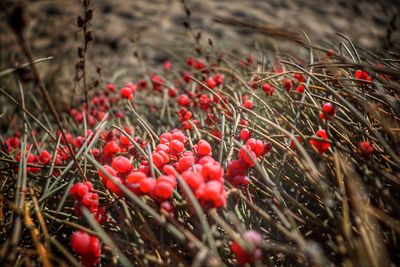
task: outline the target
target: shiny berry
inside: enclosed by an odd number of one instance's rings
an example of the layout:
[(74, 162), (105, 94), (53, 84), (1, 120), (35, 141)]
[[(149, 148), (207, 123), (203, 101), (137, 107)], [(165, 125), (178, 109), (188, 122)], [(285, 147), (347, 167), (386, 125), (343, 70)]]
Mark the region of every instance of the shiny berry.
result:
[(244, 140), (243, 141), (247, 140), (250, 136), (250, 132), (249, 129), (245, 128), (243, 128), (242, 130), (241, 128), (240, 135), (240, 139)]
[[(311, 138), (310, 143), (320, 154), (322, 154), (330, 148), (331, 144), (328, 142), (321, 141), (319, 140), (312, 139)], [(321, 129), (322, 130), (318, 130), (314, 136), (313, 134), (313, 138), (325, 139), (329, 139), (325, 130)]]
[(365, 158), (369, 158), (374, 154), (375, 150), (371, 144), (367, 141), (364, 141), (359, 143), (358, 147), (360, 155), (364, 157)]
[(155, 187), (156, 181), (154, 178), (147, 178), (145, 179), (144, 179), (139, 182), (140, 184), (140, 191), (144, 194), (149, 194), (153, 189)]
[(90, 236), (88, 233), (81, 231), (78, 231), (74, 232), (71, 238), (71, 245), (72, 249), (76, 251), (79, 254), (88, 254), (90, 251)]
[(133, 168), (133, 167), (129, 159), (122, 156), (118, 156), (112, 160), (112, 168), (118, 172), (119, 173), (126, 173), (130, 172)]
[(199, 140), (197, 144), (197, 150), (199, 157), (206, 156), (207, 156), (211, 155), (212, 151), (212, 147), (211, 146), (207, 141), (203, 140)]
[(129, 100), (132, 99), (133, 95), (132, 89), (129, 87), (123, 87), (120, 91), (120, 93), (121, 97)]

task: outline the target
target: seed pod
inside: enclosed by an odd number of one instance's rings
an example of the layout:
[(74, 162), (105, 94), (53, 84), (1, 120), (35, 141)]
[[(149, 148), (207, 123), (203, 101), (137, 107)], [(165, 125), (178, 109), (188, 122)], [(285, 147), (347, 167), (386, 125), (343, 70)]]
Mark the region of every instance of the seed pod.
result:
[(78, 16), (77, 19), (77, 26), (81, 28), (83, 27), (84, 23), (84, 21), (82, 17), (80, 16)]
[(101, 65), (98, 65), (96, 69), (96, 74), (97, 72), (100, 76), (101, 75), (102, 69)]
[(187, 16), (190, 17), (191, 16), (191, 12), (189, 8), (185, 7), (185, 11)]
[(93, 32), (92, 31), (88, 31), (86, 35), (86, 41), (89, 42), (93, 40)]
[(11, 28), (12, 27), (16, 32), (20, 33), (28, 26), (29, 22), (28, 18), (25, 11), (25, 7), (21, 4), (19, 4), (15, 6), (11, 12), (8, 18), (8, 22)]
[(77, 49), (78, 53), (78, 57), (83, 58), (84, 56), (83, 48), (82, 47), (78, 47), (78, 51)]
[(88, 10), (87, 11), (85, 15), (86, 21), (91, 21), (93, 19), (93, 15), (94, 9), (92, 8)]
[(196, 36), (196, 40), (199, 40), (201, 38), (202, 34), (200, 31), (198, 32), (197, 32)]
[(75, 67), (77, 70), (83, 69), (84, 64), (83, 61), (84, 60), (80, 60), (76, 62)]

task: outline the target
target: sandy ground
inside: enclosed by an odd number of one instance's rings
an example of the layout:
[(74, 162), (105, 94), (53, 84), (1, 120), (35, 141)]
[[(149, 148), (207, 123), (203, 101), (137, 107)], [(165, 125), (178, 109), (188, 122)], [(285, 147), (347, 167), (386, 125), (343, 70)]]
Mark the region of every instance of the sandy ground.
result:
[[(348, 36), (358, 45), (371, 49), (378, 49), (387, 43), (387, 29), (391, 20), (399, 11), (395, 1), (387, 1), (327, 0), (321, 1), (305, 0), (301, 1), (281, 0), (251, 0), (247, 1), (241, 0), (218, 1), (214, 0), (188, 0), (187, 4), (192, 12), (192, 24), (196, 31), (203, 31), (203, 42), (207, 43), (207, 37), (211, 36), (217, 47), (232, 48), (251, 51), (256, 46), (263, 46), (267, 41), (265, 37), (250, 31), (219, 24), (214, 21), (215, 17), (231, 17), (255, 22), (292, 31), (304, 30), (313, 42), (322, 40), (327, 43), (337, 44), (340, 40), (334, 32), (340, 32)], [(185, 14), (180, 0), (139, 0), (135, 1), (117, 0), (95, 0), (94, 3), (95, 13), (92, 25), (96, 41), (90, 46), (89, 57), (92, 66), (102, 65), (105, 73), (112, 74), (117, 68), (130, 72), (138, 61), (131, 55), (138, 50), (142, 57), (162, 61), (166, 56), (165, 49), (179, 50), (181, 39), (190, 43), (192, 39), (182, 24), (185, 20)], [(79, 0), (43, 0), (29, 2), (27, 9), (31, 19), (28, 34), (36, 57), (55, 56), (54, 62), (58, 75), (66, 78), (74, 74), (74, 62), (76, 58), (76, 48), (79, 42), (74, 37), (76, 17), (80, 12)], [(3, 69), (23, 60), (15, 46), (15, 40), (6, 28), (4, 18), (0, 19), (0, 65)], [(290, 44), (284, 42), (275, 44), (280, 49), (296, 51)], [(391, 38), (398, 43), (400, 34), (398, 29)], [(395, 24), (400, 29), (400, 17)]]

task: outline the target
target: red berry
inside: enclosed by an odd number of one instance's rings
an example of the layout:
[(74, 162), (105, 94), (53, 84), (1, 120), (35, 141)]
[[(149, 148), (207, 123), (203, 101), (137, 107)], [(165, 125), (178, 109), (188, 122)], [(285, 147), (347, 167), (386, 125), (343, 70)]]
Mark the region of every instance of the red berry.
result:
[(168, 163), (170, 160), (170, 158), (168, 154), (164, 151), (160, 151), (158, 152), (162, 157), (163, 161), (162, 165), (163, 163), (163, 165)]
[(122, 156), (118, 156), (112, 160), (112, 168), (116, 170), (118, 173), (122, 173), (122, 174), (130, 172), (133, 168), (132, 164), (131, 164), (130, 160)]
[(364, 158), (368, 158), (372, 156), (374, 154), (375, 150), (371, 144), (367, 141), (364, 141), (359, 143), (358, 147), (360, 155), (364, 157)]
[(299, 84), (296, 88), (296, 92), (301, 93), (303, 93), (305, 90), (305, 86), (303, 84)]
[[(246, 146), (241, 147), (239, 151), (239, 157), (250, 166), (254, 166), (253, 159), (255, 162), (256, 158), (256, 154), (252, 151), (250, 146), (248, 145), (244, 145)], [(247, 150), (247, 154), (246, 152)]]
[(156, 182), (158, 183), (163, 182), (169, 183), (172, 187), (175, 187), (177, 183), (176, 180), (175, 176), (163, 175), (162, 175), (158, 177)]
[(177, 131), (176, 131), (173, 133), (171, 138), (174, 140), (178, 140), (184, 144), (187, 142), (187, 138), (183, 132), (179, 130)]
[(131, 142), (128, 137), (124, 136), (126, 135), (121, 135), (119, 139), (121, 145), (123, 145), (127, 146), (131, 144)]
[(52, 159), (52, 155), (46, 150), (42, 150), (39, 157), (39, 162), (45, 165), (49, 163), (50, 163), (51, 159)]
[(265, 92), (267, 96), (271, 96), (273, 95), (275, 91), (274, 86), (273, 88), (270, 84), (266, 83), (263, 83), (262, 86), (263, 91)]
[(183, 72), (182, 77), (183, 80), (187, 83), (189, 83), (191, 80), (192, 74), (189, 72)]
[[(106, 173), (107, 173), (111, 176), (115, 176), (117, 175), (117, 171), (112, 168), (112, 167), (108, 165), (104, 165), (103, 168), (105, 169)], [(99, 175), (102, 179), (103, 184), (105, 184), (108, 179), (107, 175), (101, 171), (99, 169), (98, 173)]]
[(174, 208), (171, 202), (169, 201), (165, 201), (160, 204), (160, 209), (166, 211), (167, 213), (171, 213), (172, 212)]
[(295, 73), (294, 76), (297, 80), (299, 82), (304, 82), (305, 80), (301, 73)]
[(212, 153), (212, 148), (210, 144), (206, 141), (204, 140), (199, 140), (197, 146), (197, 151), (199, 156), (201, 157), (206, 156), (210, 156)]
[(91, 239), (89, 234), (85, 232), (81, 231), (77, 231), (75, 232), (74, 232), (71, 238), (71, 246), (77, 253), (82, 254), (88, 254), (90, 251), (90, 243)]
[(111, 84), (107, 84), (106, 86), (107, 90), (109, 90), (111, 92), (115, 92), (116, 88), (113, 84), (109, 83)]
[(164, 181), (158, 182), (158, 180), (152, 192), (155, 197), (163, 200), (167, 200), (168, 199), (172, 196), (173, 190), (174, 187), (169, 183)]
[(98, 195), (95, 193), (86, 193), (82, 199), (82, 204), (86, 207), (92, 212), (94, 212), (97, 210), (98, 206)]
[(117, 153), (119, 153), (121, 149), (116, 141), (110, 141), (104, 146), (103, 150), (103, 154), (108, 156), (112, 156)]
[(188, 185), (192, 190), (196, 190), (200, 185), (204, 183), (204, 179), (202, 175), (200, 173), (191, 171), (190, 172), (189, 170), (182, 173), (182, 177)]
[(243, 128), (242, 130), (241, 128), (240, 135), (240, 139), (244, 140), (243, 141), (247, 140), (250, 136), (250, 132), (247, 128)]
[(164, 144), (158, 144), (156, 147), (156, 151), (159, 152), (159, 151), (163, 151), (167, 153), (169, 153), (169, 146)]
[(221, 196), (224, 188), (222, 183), (218, 181), (210, 181), (205, 184), (204, 193), (203, 197), (205, 201), (217, 202)]
[(177, 94), (177, 89), (171, 87), (169, 88), (168, 89), (168, 93), (170, 97), (175, 97)]
[(219, 163), (214, 161), (215, 162), (210, 162), (203, 165), (201, 172), (203, 176), (206, 180), (216, 180), (223, 181), (223, 170), (220, 164)]
[(290, 92), (292, 90), (293, 86), (293, 81), (290, 79), (285, 79), (284, 82), (284, 86), (286, 90), (286, 91)]
[(230, 181), (234, 187), (239, 188), (243, 188), (243, 189), (248, 187), (249, 182), (249, 178), (248, 176), (240, 175), (241, 176), (236, 176), (230, 179)]
[(178, 162), (178, 167), (180, 172), (182, 172), (190, 168), (194, 163), (194, 157), (192, 156), (183, 156)]
[(336, 111), (336, 109), (334, 105), (330, 102), (325, 102), (327, 103), (323, 103), (322, 108), (322, 112), (329, 115), (334, 116)]
[(251, 100), (246, 100), (243, 104), (244, 107), (251, 110), (253, 109), (253, 104)]
[(207, 86), (212, 89), (213, 89), (217, 86), (217, 82), (213, 79), (215, 78), (210, 77), (208, 78), (207, 79)]
[(90, 191), (94, 189), (93, 188), (90, 182), (85, 182), (87, 183), (77, 183), (72, 186), (70, 190), (70, 194), (78, 201), (81, 201), (84, 196)]
[(241, 159), (240, 158), (237, 160), (233, 160), (230, 162), (229, 162), (227, 167), (226, 172), (227, 177), (231, 177), (232, 178), (236, 176), (242, 176), (246, 175), (247, 167), (248, 167), (245, 162)]
[(355, 75), (355, 76), (357, 79), (361, 79), (362, 77), (362, 71), (360, 70), (356, 70)]
[(252, 149), (255, 153), (257, 157), (262, 155), (264, 152), (265, 144), (260, 140), (256, 140), (256, 142), (253, 148)]
[(174, 176), (176, 175), (176, 171), (174, 167), (171, 165), (167, 164), (165, 165), (164, 165), (162, 170), (163, 170), (164, 173), (170, 176)]
[(190, 101), (189, 97), (185, 94), (183, 94), (179, 96), (178, 99), (178, 104), (181, 106), (188, 107), (190, 105)]
[(163, 68), (164, 70), (168, 70), (172, 68), (172, 63), (168, 60), (163, 63)]
[(112, 177), (114, 178), (114, 181), (110, 180), (107, 180), (106, 185), (107, 188), (112, 192), (119, 196), (121, 196), (123, 195), (123, 191), (119, 188), (117, 184), (122, 184), (122, 179), (116, 176)]
[(127, 179), (127, 183), (137, 183), (141, 181), (142, 179), (146, 179), (147, 177), (147, 175), (145, 173), (138, 171), (134, 172), (133, 172), (128, 175)]
[(156, 152), (153, 152), (152, 155), (152, 160), (155, 167), (160, 168), (163, 166), (163, 158), (160, 153)]
[(217, 73), (214, 77), (214, 79), (218, 86), (219, 85), (224, 84), (224, 77), (223, 75), (218, 73), (218, 75)]
[(132, 99), (133, 95), (132, 88), (130, 87), (123, 87), (120, 91), (120, 93), (121, 97), (129, 100)]
[(140, 184), (140, 191), (144, 194), (149, 194), (153, 189), (156, 183), (156, 180), (153, 178), (147, 178), (145, 179), (144, 179), (139, 182)]
[(236, 241), (233, 242), (232, 247), (232, 251), (235, 256), (237, 261), (239, 265), (243, 265), (251, 263), (253, 263), (257, 260), (261, 258), (262, 254), (262, 252), (260, 248), (262, 242), (262, 238), (260, 234), (253, 230), (248, 230), (250, 231), (246, 231), (243, 235), (243, 241), (248, 242), (251, 247), (251, 251), (247, 251), (246, 249), (241, 247)]
[(104, 208), (98, 208), (96, 212), (95, 211), (94, 216), (97, 222), (101, 223), (99, 224), (104, 224), (106, 221), (107, 223), (108, 217)]
[[(330, 148), (331, 144), (323, 141), (312, 139), (311, 138), (310, 143), (315, 149), (317, 149), (320, 154), (322, 154)], [(318, 130), (315, 135), (312, 136), (315, 137), (322, 139), (328, 139), (327, 135), (325, 130), (321, 129), (322, 130)]]
[(204, 157), (200, 158), (198, 163), (202, 165), (209, 163), (213, 163), (215, 162), (214, 158), (213, 158), (210, 156), (202, 156)]

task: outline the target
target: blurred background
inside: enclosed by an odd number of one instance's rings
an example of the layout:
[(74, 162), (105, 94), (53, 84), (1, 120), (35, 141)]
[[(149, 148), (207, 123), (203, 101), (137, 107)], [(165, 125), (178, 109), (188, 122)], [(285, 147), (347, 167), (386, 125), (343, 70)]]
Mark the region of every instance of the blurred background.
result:
[[(279, 42), (250, 28), (244, 28), (218, 23), (216, 18), (229, 18), (267, 26), (274, 29), (298, 33), (301, 28), (314, 43), (337, 46), (343, 39), (337, 36), (336, 31), (346, 35), (356, 44), (364, 48), (375, 50), (392, 47), (399, 43), (400, 36), (399, 1), (335, 0), (296, 0), (245, 0), (214, 1), (210, 0), (188, 0), (184, 3), (190, 11), (191, 32), (182, 25), (189, 20), (181, 0), (138, 0), (134, 1), (118, 0), (97, 0), (92, 2), (94, 14), (90, 27), (94, 34), (94, 42), (90, 43), (88, 52), (89, 68), (102, 67), (104, 77), (113, 77), (116, 72), (129, 74), (139, 61), (133, 55), (140, 54), (140, 59), (160, 62), (171, 57), (179, 57), (179, 50), (187, 44), (193, 47), (193, 36), (201, 32), (200, 42), (207, 44), (210, 38), (216, 47), (225, 51), (240, 51), (250, 54), (256, 48), (265, 48), (281, 52), (301, 53), (294, 44), (283, 39)], [(62, 87), (73, 86), (69, 83), (75, 72), (74, 65), (77, 59), (76, 49), (82, 41), (75, 37), (77, 30), (77, 16), (81, 14), (82, 8), (79, 0), (39, 0), (35, 1), (22, 1), (27, 11), (29, 22), (27, 33), (35, 58), (54, 56), (50, 69), (49, 65), (40, 66), (49, 79), (63, 80)], [(25, 61), (20, 53), (14, 37), (7, 25), (4, 13), (1, 13), (0, 26), (0, 68), (5, 69)], [(11, 8), (17, 1), (2, 1)]]

